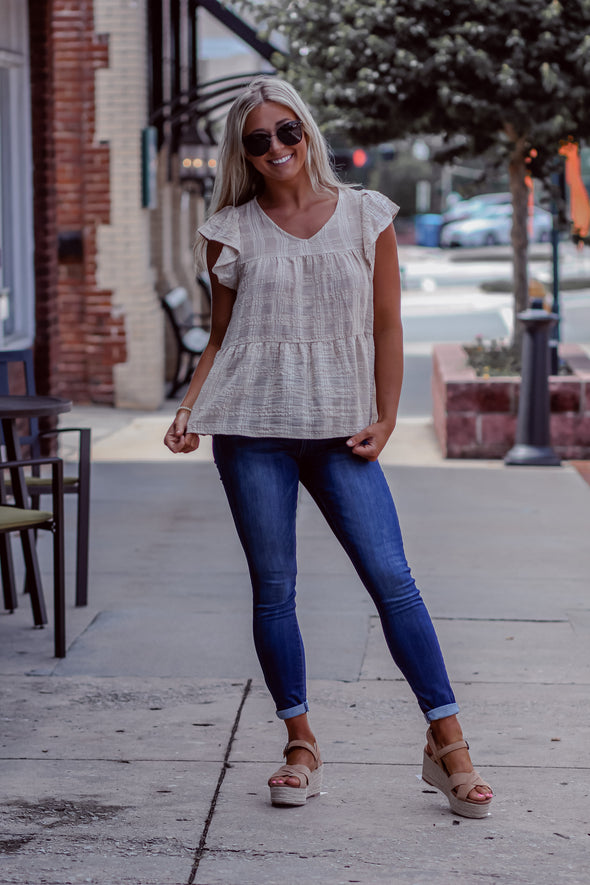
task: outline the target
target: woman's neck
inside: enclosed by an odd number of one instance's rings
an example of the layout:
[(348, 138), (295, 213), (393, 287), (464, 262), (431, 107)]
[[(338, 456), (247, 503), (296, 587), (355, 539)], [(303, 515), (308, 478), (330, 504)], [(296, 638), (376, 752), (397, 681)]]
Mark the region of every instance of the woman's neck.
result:
[(306, 174), (305, 178), (299, 177), (291, 182), (279, 182), (266, 180), (264, 190), (258, 199), (260, 206), (265, 209), (288, 208), (301, 209), (318, 199), (319, 195), (313, 190), (309, 177)]

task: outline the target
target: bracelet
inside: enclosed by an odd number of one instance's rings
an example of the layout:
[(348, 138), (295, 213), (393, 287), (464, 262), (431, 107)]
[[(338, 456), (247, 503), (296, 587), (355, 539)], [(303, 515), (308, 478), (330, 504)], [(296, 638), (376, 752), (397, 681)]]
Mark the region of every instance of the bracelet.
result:
[(189, 412), (190, 414), (192, 411), (192, 409), (188, 407), (184, 406), (181, 406), (177, 408), (176, 413), (177, 413), (182, 410), (185, 410)]

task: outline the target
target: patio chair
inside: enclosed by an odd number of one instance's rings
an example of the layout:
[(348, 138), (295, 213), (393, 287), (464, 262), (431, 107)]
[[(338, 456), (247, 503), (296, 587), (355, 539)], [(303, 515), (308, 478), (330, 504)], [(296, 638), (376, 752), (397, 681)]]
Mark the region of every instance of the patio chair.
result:
[[(79, 434), (78, 451), (78, 466), (76, 475), (65, 475), (63, 485), (65, 494), (74, 494), (78, 495), (77, 508), (76, 586), (75, 598), (76, 606), (85, 606), (88, 602), (88, 561), (89, 537), (91, 428), (59, 428), (40, 432), (38, 418), (29, 419), (28, 431), (20, 436), (20, 445), (29, 447), (31, 457), (38, 460), (41, 456), (41, 439), (65, 433), (75, 433)], [(21, 364), (24, 375), (25, 391), (27, 395), (36, 395), (32, 349), (23, 350), (0, 351), (0, 395), (9, 395), (15, 391), (10, 391), (9, 364)], [(38, 509), (40, 496), (52, 494), (52, 483), (48, 477), (42, 476), (38, 467), (33, 467), (31, 475), (26, 476), (27, 489), (33, 508)], [(7, 489), (11, 488), (8, 481)]]
[[(205, 316), (200, 316), (198, 323), (192, 308), (187, 290), (182, 287), (176, 287), (164, 295), (161, 299), (162, 306), (170, 322), (176, 346), (176, 364), (173, 378), (167, 398), (172, 398), (183, 385), (189, 382), (198, 359), (207, 345), (209, 338), (209, 331), (203, 327)], [(198, 276), (197, 282), (208, 304), (211, 305), (211, 294), (207, 280), (202, 276)]]
[[(8, 537), (10, 533), (18, 531), (21, 535), (29, 591), (35, 625), (41, 627), (47, 623), (47, 619), (41, 579), (31, 530), (43, 529), (51, 531), (53, 535), (54, 646), (55, 657), (62, 658), (66, 655), (65, 577), (64, 559), (63, 463), (59, 457), (0, 462), (0, 540), (1, 566), (5, 607), (12, 612), (17, 606), (17, 599), (11, 548)], [(6, 503), (4, 475), (6, 470), (29, 467), (39, 468), (45, 465), (51, 465), (51, 478), (52, 512), (35, 509), (23, 509)]]

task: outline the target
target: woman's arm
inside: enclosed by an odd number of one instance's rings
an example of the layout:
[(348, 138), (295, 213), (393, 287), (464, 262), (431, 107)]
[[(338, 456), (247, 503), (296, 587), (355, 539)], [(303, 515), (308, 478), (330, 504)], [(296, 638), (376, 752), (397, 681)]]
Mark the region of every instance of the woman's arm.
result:
[[(208, 375), (225, 336), (231, 317), (236, 294), (233, 290), (221, 285), (212, 270), (224, 245), (214, 241), (209, 241), (207, 247), (207, 262), (211, 283), (212, 302), (211, 307), (211, 331), (209, 341), (199, 360), (187, 391), (180, 405), (191, 410)], [(164, 439), (165, 444), (173, 453), (188, 453), (195, 450), (199, 444), (199, 435), (186, 432), (190, 412), (183, 408), (177, 414)]]
[(401, 290), (396, 238), (393, 225), (389, 225), (378, 237), (376, 245), (373, 285), (374, 315), (375, 373), (377, 421), (373, 424), (351, 437), (348, 441), (353, 453), (371, 461), (376, 460), (395, 427), (403, 377), (403, 332), (401, 318)]

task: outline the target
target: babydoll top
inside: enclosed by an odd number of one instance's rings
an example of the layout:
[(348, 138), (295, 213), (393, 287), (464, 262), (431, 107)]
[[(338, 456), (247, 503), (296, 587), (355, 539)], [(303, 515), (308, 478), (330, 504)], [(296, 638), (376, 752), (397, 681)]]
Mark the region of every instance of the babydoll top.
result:
[(227, 332), (189, 417), (187, 430), (194, 433), (317, 439), (351, 435), (374, 421), (373, 271), (376, 239), (396, 215), (399, 207), (380, 193), (341, 188), (334, 213), (318, 232), (306, 240), (290, 234), (275, 224), (254, 199), (242, 205), (224, 207), (198, 229), (201, 237), (224, 244), (213, 270), (219, 282), (237, 292)]

